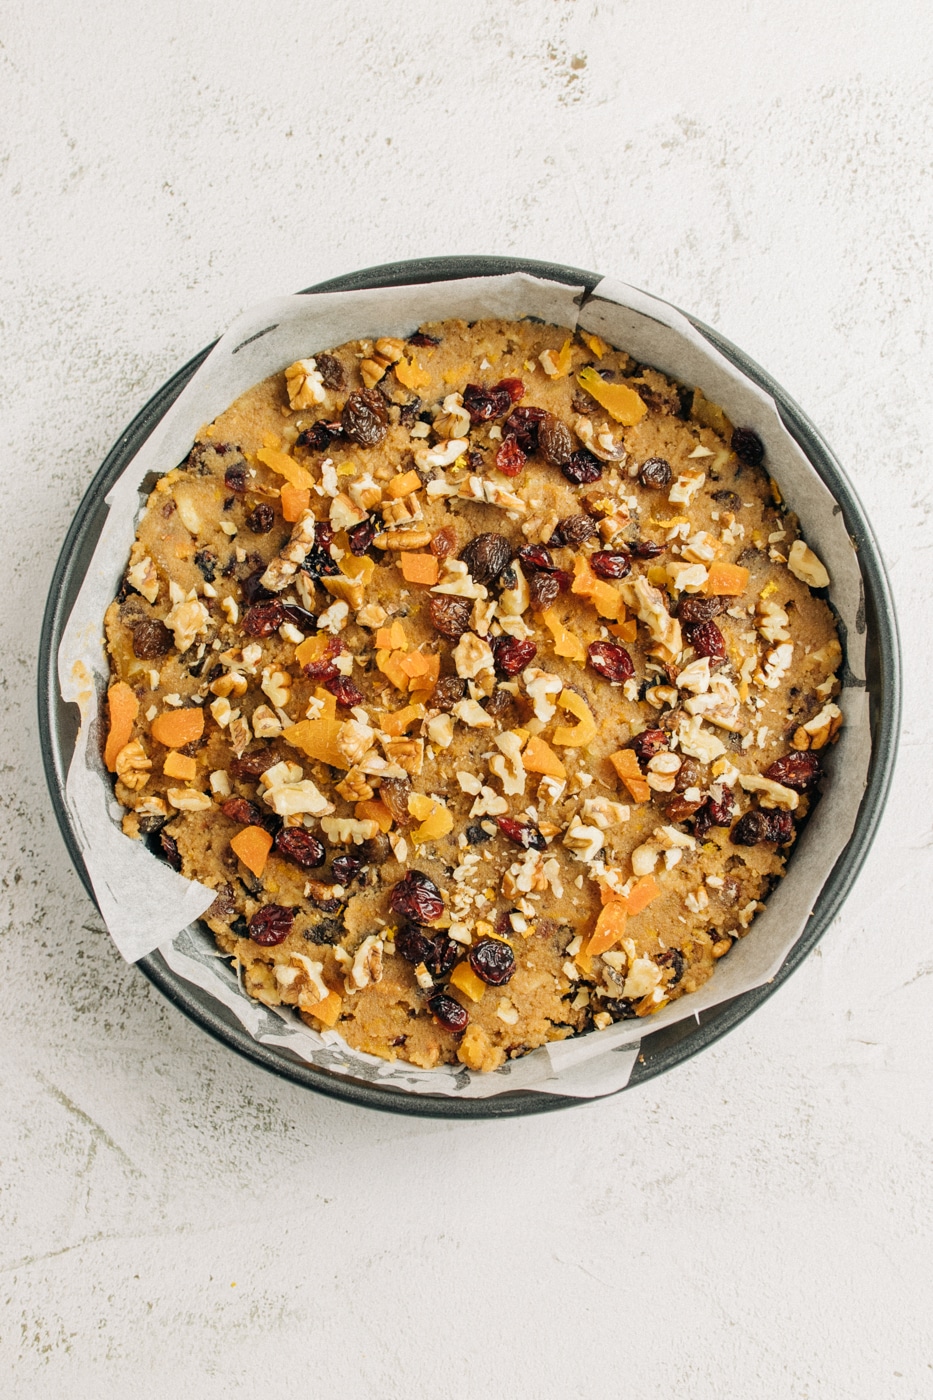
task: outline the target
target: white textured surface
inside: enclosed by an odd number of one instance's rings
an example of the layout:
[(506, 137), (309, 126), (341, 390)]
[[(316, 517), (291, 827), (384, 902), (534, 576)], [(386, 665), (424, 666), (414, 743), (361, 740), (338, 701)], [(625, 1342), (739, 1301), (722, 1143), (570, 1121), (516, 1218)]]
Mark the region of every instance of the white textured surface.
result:
[[(933, 832), (929, 722), (930, 399), (931, 11), (918, 0), (901, 3), (544, 3), (261, 6), (257, 3), (68, 7), (35, 0), (0, 15), (4, 127), (2, 203), (3, 607), (3, 818), (0, 1391), (12, 1397), (239, 1396), (524, 1397), (920, 1397), (933, 1391), (930, 1266), (933, 972), (927, 911)], [(118, 959), (69, 865), (43, 790), (34, 717), (34, 657), (47, 580), (72, 511), (111, 440), (156, 387), (246, 304), (358, 266), (422, 254), (479, 251), (549, 257), (617, 274), (698, 313), (763, 362), (817, 420), (849, 471), (882, 539), (899, 605), (907, 674), (903, 758), (884, 823), (857, 887), (817, 953), (769, 1004), (713, 1050), (644, 1089), (557, 1117), (470, 1127), (365, 1114), (281, 1084), (207, 1040)]]

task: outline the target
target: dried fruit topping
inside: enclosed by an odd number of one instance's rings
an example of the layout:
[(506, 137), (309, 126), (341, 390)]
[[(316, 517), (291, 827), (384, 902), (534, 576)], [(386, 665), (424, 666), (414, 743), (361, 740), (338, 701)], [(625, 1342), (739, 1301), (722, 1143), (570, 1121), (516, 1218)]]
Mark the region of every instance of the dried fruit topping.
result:
[(683, 822), (698, 812), (703, 805), (703, 799), (697, 800), (688, 799), (684, 796), (677, 794), (668, 801), (665, 807), (665, 812), (668, 822), (673, 823)]
[(283, 605), (277, 599), (267, 602), (257, 603), (248, 609), (242, 620), (242, 629), (248, 636), (264, 638), (273, 634), (285, 619)]
[(342, 652), (342, 643), (336, 638), (328, 638), (324, 653), (315, 660), (307, 663), (303, 667), (304, 674), (311, 680), (321, 681), (328, 680), (339, 673), (332, 660)]
[(282, 608), (285, 618), (306, 631), (312, 631), (316, 629), (317, 621), (315, 615), (296, 604), (283, 601)]
[(511, 692), (500, 687), (495, 690), (492, 695), (482, 701), (482, 707), (491, 718), (501, 720), (514, 704), (514, 697)]
[(732, 449), (741, 461), (750, 466), (756, 467), (761, 465), (764, 459), (765, 451), (763, 443), (758, 434), (748, 428), (738, 427), (733, 430), (731, 442)]
[(488, 985), (499, 986), (506, 984), (514, 974), (515, 968), (514, 952), (509, 944), (497, 938), (485, 937), (478, 940), (470, 949), (468, 957), (469, 964), (475, 975)]
[(446, 976), (453, 968), (461, 956), (461, 947), (445, 933), (440, 931), (433, 939), (430, 952), (423, 960), (432, 977), (438, 980)]
[(456, 642), (469, 629), (472, 609), (471, 600), (454, 595), (444, 595), (438, 594), (429, 596), (429, 609), (432, 625), (438, 633)]
[(275, 904), (267, 904), (258, 909), (251, 918), (248, 925), (250, 938), (259, 945), (264, 947), (275, 946), (283, 942), (291, 932), (294, 921), (294, 910)]
[(707, 597), (697, 595), (684, 595), (681, 599), (677, 610), (677, 614), (683, 626), (704, 624), (723, 612), (731, 605), (731, 599), (715, 595)]
[(560, 469), (565, 478), (572, 483), (578, 485), (590, 484), (598, 480), (603, 475), (603, 464), (591, 453), (585, 448), (580, 448), (571, 455), (566, 461), (562, 463)]
[(412, 785), (408, 778), (386, 778), (381, 781), (380, 792), (380, 797), (392, 816), (397, 825), (404, 827), (410, 826), (414, 820), (408, 808), (408, 800), (412, 793)]
[(618, 643), (603, 641), (597, 641), (589, 644), (587, 651), (590, 664), (597, 673), (610, 681), (621, 683), (634, 676), (634, 667), (630, 656), (626, 649)]
[(525, 391), (525, 386), (523, 381), (518, 378), (504, 378), (499, 383), (498, 387), (506, 390), (509, 394), (512, 403), (517, 403), (524, 397)]
[(333, 879), (343, 886), (348, 886), (356, 877), (362, 868), (363, 862), (356, 857), (346, 855), (337, 857), (332, 861), (331, 870)]
[(734, 845), (753, 846), (763, 842), (774, 842), (778, 844), (785, 844), (791, 839), (793, 832), (793, 824), (790, 813), (780, 811), (766, 812), (760, 808), (748, 812), (740, 818), (730, 833), (730, 840)]
[(168, 864), (173, 870), (180, 872), (182, 868), (182, 860), (175, 840), (161, 829), (150, 834), (147, 838), (146, 844), (153, 853)]
[(503, 426), (503, 434), (514, 437), (525, 454), (529, 456), (537, 451), (540, 425), (547, 416), (547, 410), (531, 406), (521, 406), (513, 409)]
[(456, 676), (442, 676), (435, 687), (431, 699), (432, 707), (442, 712), (449, 712), (456, 703), (465, 697), (466, 689), (466, 681)]
[(555, 536), (552, 536), (551, 544), (556, 547), (562, 543), (571, 547), (577, 547), (595, 536), (597, 532), (597, 526), (592, 517), (584, 513), (576, 513), (559, 520)]
[(281, 855), (293, 861), (303, 869), (314, 869), (324, 864), (326, 859), (325, 847), (319, 839), (302, 827), (282, 827), (275, 837), (274, 848)]
[(488, 387), (468, 383), (463, 392), (463, 406), (470, 415), (471, 421), (474, 425), (500, 417), (509, 412), (512, 405), (512, 398), (510, 390), (503, 382), (494, 386)]
[(262, 826), (264, 822), (264, 814), (256, 804), (242, 797), (230, 797), (221, 806), (221, 810), (224, 816), (231, 820), (244, 825)]
[(547, 844), (545, 838), (536, 826), (531, 823), (522, 823), (510, 817), (497, 817), (496, 822), (503, 834), (511, 840), (525, 849), (531, 849), (540, 851), (546, 849)]
[(252, 572), (242, 581), (241, 586), (244, 598), (248, 605), (271, 599), (275, 596), (261, 584), (260, 580), (264, 573), (266, 566), (262, 564)]
[[(329, 540), (326, 545), (318, 540), (311, 548), (299, 566), (300, 570), (313, 578), (329, 577), (336, 576), (339, 572), (339, 567), (329, 554)], [(317, 529), (317, 536), (321, 534), (323, 527), (319, 525)]]
[(462, 1035), (465, 1031), (469, 1022), (469, 1015), (460, 1003), (445, 993), (437, 993), (430, 998), (428, 1005), (435, 1019), (443, 1028), (456, 1035)]
[(496, 466), (499, 471), (510, 477), (517, 477), (525, 467), (526, 455), (513, 436), (505, 436), (496, 454)]
[(441, 344), (441, 339), (421, 331), (416, 331), (407, 338), (407, 343), (418, 348), (426, 348), (435, 347)]
[(722, 802), (715, 802), (711, 796), (707, 798), (696, 814), (695, 827), (695, 833), (698, 839), (703, 840), (711, 828), (716, 826), (723, 827), (730, 825), (734, 811), (734, 798), (732, 790), (728, 787), (722, 787)]
[(597, 576), (603, 579), (618, 579), (625, 578), (631, 572), (631, 558), (629, 554), (620, 550), (612, 551), (596, 551), (589, 559), (591, 569)]
[(542, 612), (548, 609), (557, 598), (561, 590), (559, 581), (554, 573), (537, 572), (531, 574), (528, 580), (529, 602), (533, 611)]
[(655, 960), (658, 966), (672, 968), (672, 974), (666, 985), (669, 989), (676, 986), (682, 978), (685, 968), (685, 959), (683, 953), (678, 948), (668, 948), (656, 955)]
[(247, 529), (256, 534), (268, 534), (272, 529), (275, 522), (275, 516), (272, 507), (266, 503), (259, 503), (246, 518), (245, 522)]
[(655, 542), (646, 540), (628, 541), (626, 546), (633, 557), (644, 560), (648, 560), (659, 557), (664, 551), (664, 546)]
[(465, 835), (468, 842), (471, 845), (481, 844), (491, 839), (493, 833), (487, 831), (483, 825), (476, 823), (468, 826), (465, 830)]
[(314, 359), (324, 388), (337, 391), (343, 390), (346, 386), (346, 377), (343, 365), (336, 357), (326, 352), (316, 353)]
[(414, 924), (406, 924), (397, 930), (394, 940), (397, 953), (407, 961), (415, 965), (427, 962), (434, 952), (434, 940), (425, 930)]
[(570, 431), (566, 425), (553, 414), (548, 413), (539, 425), (538, 436), (539, 452), (547, 464), (556, 467), (561, 467), (569, 460), (573, 453), (573, 443)]
[(702, 623), (694, 623), (684, 626), (684, 636), (699, 657), (709, 657), (712, 662), (718, 664), (726, 658), (725, 640), (721, 631), (713, 621)]
[(237, 463), (227, 468), (224, 477), (225, 487), (236, 494), (242, 494), (246, 492), (250, 483), (247, 467), (242, 463)]
[(428, 876), (418, 870), (411, 870), (393, 887), (390, 897), (390, 904), (394, 913), (415, 923), (430, 923), (441, 917), (444, 911), (443, 899), (437, 886)]
[(455, 530), (451, 527), (444, 527), (433, 536), (430, 545), (430, 552), (439, 559), (444, 559), (455, 549), (457, 542), (457, 536)]
[(472, 578), (477, 584), (486, 584), (495, 580), (508, 565), (512, 554), (511, 544), (503, 535), (493, 532), (487, 532), (475, 536), (460, 553), (459, 558), (465, 563)]
[(690, 757), (684, 757), (674, 780), (675, 790), (680, 793), (685, 792), (688, 788), (698, 786), (700, 781), (700, 769), (696, 760)]
[(315, 452), (326, 452), (333, 440), (343, 435), (343, 428), (340, 422), (327, 423), (320, 421), (299, 433), (296, 445)]
[(544, 545), (538, 544), (524, 546), (520, 549), (517, 557), (524, 570), (531, 572), (538, 571), (553, 572), (556, 567), (549, 549)]
[(231, 767), (234, 776), (246, 778), (258, 778), (271, 767), (280, 761), (280, 755), (276, 754), (273, 748), (264, 746), (260, 749), (250, 751), (233, 760)]
[(663, 730), (656, 728), (645, 730), (631, 739), (627, 746), (635, 751), (636, 756), (641, 764), (645, 764), (650, 759), (669, 747), (669, 737)]
[(537, 647), (533, 641), (520, 639), (504, 635), (492, 639), (491, 645), (496, 671), (508, 678), (513, 677), (530, 664), (536, 655)]
[(194, 563), (201, 573), (206, 582), (213, 582), (219, 562), (216, 555), (212, 550), (206, 548), (197, 552), (194, 557)]
[(388, 420), (388, 410), (384, 399), (378, 391), (371, 389), (364, 389), (350, 394), (344, 406), (341, 416), (341, 423), (345, 436), (362, 448), (371, 448), (380, 444), (386, 436)]
[(653, 490), (662, 490), (671, 483), (673, 476), (672, 470), (668, 461), (660, 457), (653, 457), (646, 460), (639, 470), (639, 480), (644, 487)]
[(328, 676), (323, 681), (324, 688), (334, 695), (338, 706), (349, 708), (362, 704), (364, 700), (363, 694), (349, 678), (338, 673), (334, 676)]
[(363, 521), (348, 529), (347, 533), (350, 552), (356, 556), (363, 556), (372, 544), (376, 533), (375, 523), (370, 516)]
[(712, 499), (725, 507), (735, 513), (742, 508), (742, 502), (740, 497), (736, 492), (726, 489), (720, 489), (712, 493)]
[(821, 763), (819, 754), (812, 751), (788, 753), (775, 761), (765, 770), (763, 776), (794, 790), (799, 793), (803, 793), (816, 786), (821, 778)]
[(157, 620), (141, 620), (133, 625), (132, 630), (134, 656), (140, 659), (151, 659), (165, 655), (172, 649), (172, 635), (163, 623)]
[(306, 884), (305, 891), (306, 898), (318, 909), (325, 913), (335, 913), (341, 906), (341, 896), (336, 892), (338, 887), (317, 879), (309, 879)]

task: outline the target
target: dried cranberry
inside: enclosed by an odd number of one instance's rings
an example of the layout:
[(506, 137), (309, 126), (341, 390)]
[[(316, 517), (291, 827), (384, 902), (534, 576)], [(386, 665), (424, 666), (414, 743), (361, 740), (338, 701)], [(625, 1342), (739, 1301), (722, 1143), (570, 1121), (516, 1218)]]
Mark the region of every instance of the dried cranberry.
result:
[(333, 861), (331, 867), (332, 875), (335, 881), (344, 886), (349, 885), (356, 877), (362, 868), (362, 861), (353, 856), (345, 855), (336, 857)]
[(526, 461), (526, 455), (513, 436), (505, 436), (496, 454), (496, 466), (499, 471), (510, 477), (517, 477), (523, 469)]
[(428, 1005), (435, 1019), (443, 1028), (456, 1035), (463, 1035), (469, 1022), (469, 1017), (467, 1012), (459, 1002), (445, 993), (437, 993), (430, 998)]
[(436, 708), (442, 712), (449, 712), (456, 703), (463, 699), (466, 692), (466, 681), (456, 676), (444, 676), (439, 679), (431, 698), (432, 707)]
[(722, 632), (713, 621), (703, 623), (689, 624), (683, 629), (686, 639), (699, 657), (709, 657), (712, 663), (722, 663), (726, 655), (726, 646)]
[(493, 532), (486, 532), (473, 537), (460, 553), (459, 558), (465, 563), (474, 582), (480, 584), (486, 584), (495, 580), (508, 565), (512, 552), (511, 544), (503, 535)]
[(732, 433), (731, 446), (733, 451), (743, 463), (755, 467), (761, 466), (764, 459), (765, 451), (761, 438), (751, 429), (737, 426)]
[(362, 448), (371, 448), (377, 446), (385, 439), (388, 421), (388, 410), (383, 396), (373, 389), (363, 389), (349, 395), (341, 414), (341, 423), (345, 436)]
[(565, 478), (572, 483), (578, 485), (590, 484), (598, 480), (603, 475), (603, 464), (591, 453), (585, 448), (580, 448), (575, 452), (562, 464), (560, 469)]
[(423, 929), (413, 924), (407, 924), (399, 928), (395, 935), (394, 941), (397, 953), (407, 961), (415, 965), (427, 962), (434, 950), (434, 940)]
[(297, 445), (314, 452), (326, 452), (333, 440), (343, 435), (343, 428), (339, 422), (329, 423), (319, 421), (302, 431), (297, 438)]
[(275, 522), (275, 516), (272, 507), (265, 503), (259, 503), (251, 513), (246, 517), (245, 524), (250, 531), (256, 534), (268, 534), (272, 529)]
[(375, 524), (371, 517), (367, 518), (358, 524), (348, 529), (347, 533), (350, 552), (356, 556), (363, 556), (371, 546), (376, 534)]
[(324, 688), (334, 695), (338, 706), (346, 708), (350, 708), (362, 704), (364, 700), (363, 694), (353, 682), (347, 677), (339, 673), (335, 676), (325, 678), (323, 682)]
[(282, 602), (282, 610), (285, 618), (296, 626), (309, 631), (316, 630), (317, 622), (316, 616), (295, 603)]
[(439, 559), (443, 560), (453, 551), (457, 543), (457, 535), (452, 527), (445, 527), (433, 535), (430, 546), (430, 552)]
[(388, 809), (397, 825), (404, 827), (410, 826), (414, 820), (408, 809), (408, 800), (412, 793), (412, 785), (408, 778), (386, 778), (381, 781), (380, 792), (381, 800)]
[(525, 454), (529, 456), (537, 451), (540, 425), (547, 416), (547, 410), (531, 406), (521, 406), (513, 409), (503, 426), (503, 434), (514, 437)]
[(545, 839), (537, 827), (530, 823), (521, 823), (511, 817), (497, 817), (496, 822), (503, 834), (524, 849), (531, 849), (540, 851), (546, 849), (547, 844)]
[(248, 925), (250, 938), (256, 943), (264, 947), (275, 946), (283, 942), (291, 931), (294, 921), (294, 910), (275, 904), (267, 904), (258, 909), (251, 918)]
[(315, 660), (307, 663), (303, 666), (304, 673), (309, 679), (322, 682), (331, 678), (339, 673), (335, 667), (333, 658), (342, 653), (342, 644), (337, 638), (329, 638), (323, 654)]
[(476, 976), (488, 985), (499, 986), (506, 984), (514, 974), (515, 968), (514, 952), (509, 944), (497, 938), (485, 937), (478, 940), (470, 949), (468, 957), (469, 965)]
[(132, 625), (133, 649), (134, 655), (139, 659), (153, 659), (167, 654), (172, 648), (172, 635), (162, 621), (155, 620), (142, 620)]
[(653, 457), (646, 460), (639, 470), (639, 479), (644, 487), (653, 490), (660, 490), (669, 485), (673, 476), (672, 470), (668, 461), (659, 457)]
[(570, 431), (564, 423), (549, 412), (539, 425), (538, 438), (539, 452), (547, 464), (556, 467), (561, 467), (569, 460), (573, 453), (573, 442)]
[(157, 830), (148, 837), (146, 843), (151, 851), (170, 866), (173, 870), (180, 872), (182, 868), (182, 860), (175, 840), (163, 830)]
[(244, 579), (241, 585), (244, 598), (248, 605), (271, 599), (275, 596), (259, 582), (265, 572), (266, 567), (264, 564), (257, 568)]
[(407, 343), (418, 348), (426, 348), (438, 346), (441, 342), (440, 338), (421, 331), (417, 331), (407, 338)]
[(729, 605), (730, 600), (717, 595), (706, 597), (699, 595), (686, 595), (681, 598), (677, 611), (677, 615), (684, 626), (705, 624), (710, 621), (716, 616), (724, 612)]
[(791, 752), (778, 759), (765, 770), (763, 776), (794, 790), (799, 793), (803, 793), (816, 786), (821, 778), (821, 762), (819, 756), (811, 751)]
[(502, 384), (486, 387), (475, 384), (468, 384), (464, 389), (462, 398), (463, 406), (468, 412), (474, 425), (497, 418), (509, 412), (512, 405), (512, 398), (509, 389)]
[(472, 610), (472, 600), (453, 595), (432, 594), (429, 599), (429, 611), (432, 624), (436, 631), (451, 640), (456, 641), (469, 629)]
[(627, 543), (627, 548), (633, 557), (644, 560), (656, 558), (664, 552), (664, 546), (648, 540), (636, 540)]
[(554, 572), (555, 566), (549, 549), (542, 544), (526, 545), (520, 549), (517, 557), (523, 568), (527, 571), (533, 572), (537, 571)]
[(599, 577), (603, 579), (618, 579), (625, 578), (631, 572), (631, 558), (629, 554), (618, 550), (612, 551), (598, 551), (591, 555), (589, 561), (592, 571)]
[(537, 647), (533, 641), (520, 639), (504, 635), (492, 639), (491, 645), (496, 671), (510, 679), (530, 664), (536, 655)]
[(534, 612), (542, 612), (549, 608), (557, 598), (561, 590), (558, 578), (552, 573), (537, 572), (532, 574), (528, 580), (529, 600), (530, 606)]
[[(597, 527), (592, 517), (584, 513), (576, 513), (559, 520), (556, 533), (560, 542), (572, 547), (577, 547), (596, 535)], [(551, 543), (555, 543), (553, 537)]]
[(320, 840), (302, 827), (282, 827), (277, 834), (274, 843), (275, 850), (283, 856), (293, 861), (303, 869), (309, 870), (319, 867), (325, 863), (326, 853), (324, 846)]
[(733, 844), (751, 846), (764, 842), (774, 842), (778, 844), (787, 844), (793, 833), (793, 824), (789, 813), (776, 811), (770, 814), (758, 809), (747, 812), (736, 824), (730, 834), (730, 839)]
[(334, 355), (322, 351), (314, 356), (316, 367), (321, 376), (323, 386), (327, 389), (338, 391), (343, 390), (346, 385), (346, 377), (343, 365)]
[(224, 816), (231, 820), (244, 825), (254, 825), (259, 826), (263, 825), (264, 814), (256, 804), (242, 797), (230, 797), (221, 806), (221, 810)]
[(717, 803), (711, 796), (707, 798), (697, 813), (695, 823), (695, 833), (699, 840), (704, 839), (710, 830), (715, 826), (724, 827), (730, 824), (734, 810), (734, 799), (732, 790), (728, 787), (724, 787), (722, 801)]
[(281, 626), (285, 616), (281, 602), (277, 600), (254, 604), (244, 615), (242, 622), (243, 631), (249, 636), (265, 638), (271, 635)]
[(513, 404), (517, 403), (524, 397), (525, 391), (525, 387), (524, 383), (520, 378), (505, 378), (500, 381), (498, 387), (507, 391)]
[(443, 898), (436, 884), (425, 874), (416, 870), (411, 870), (391, 889), (390, 904), (394, 913), (415, 923), (430, 923), (441, 917), (444, 910)]
[(432, 977), (438, 980), (446, 976), (453, 968), (459, 959), (461, 952), (460, 946), (445, 933), (439, 932), (431, 941), (431, 948), (427, 956), (423, 960)]
[(245, 493), (250, 483), (246, 464), (238, 463), (227, 468), (224, 477), (225, 485), (227, 489), (237, 494)]
[(668, 735), (661, 729), (655, 728), (645, 730), (632, 738), (627, 746), (634, 750), (640, 763), (644, 763), (669, 747)]
[(623, 682), (634, 676), (634, 667), (630, 656), (626, 649), (618, 643), (603, 641), (597, 641), (589, 644), (587, 650), (590, 664), (597, 673), (612, 682)]

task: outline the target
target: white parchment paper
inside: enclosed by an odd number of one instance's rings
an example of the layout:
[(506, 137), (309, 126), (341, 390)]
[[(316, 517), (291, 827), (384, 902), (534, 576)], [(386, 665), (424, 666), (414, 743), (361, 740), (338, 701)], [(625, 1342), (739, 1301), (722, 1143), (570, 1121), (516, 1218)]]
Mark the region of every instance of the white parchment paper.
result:
[(124, 471), (107, 498), (109, 514), (64, 633), (58, 657), (61, 695), (79, 706), (80, 727), (65, 789), (69, 813), (105, 924), (125, 959), (135, 961), (157, 948), (174, 971), (224, 1004), (251, 1035), (330, 1072), (414, 1093), (485, 1097), (516, 1088), (594, 1098), (625, 1087), (648, 1024), (634, 1021), (541, 1048), (488, 1076), (449, 1066), (425, 1071), (351, 1050), (336, 1031), (314, 1032), (290, 1011), (275, 1012), (248, 997), (208, 931), (194, 922), (213, 902), (215, 891), (177, 875), (119, 829), (122, 812), (99, 756), (98, 715), (109, 677), (101, 620), (120, 583), (153, 472), (163, 474), (185, 458), (196, 433), (248, 388), (295, 360), (355, 338), (407, 335), (422, 322), (453, 317), (527, 317), (592, 332), (720, 403), (731, 420), (753, 428), (765, 443), (769, 468), (801, 521), (804, 535), (827, 566), (846, 657), (841, 705), (846, 723), (826, 765), (830, 780), (815, 813), (794, 848), (788, 875), (769, 897), (766, 908), (701, 990), (674, 1003), (649, 1020), (652, 1032), (750, 990), (772, 978), (799, 937), (826, 877), (850, 837), (865, 784), (870, 756), (861, 581), (855, 553), (834, 500), (780, 420), (775, 404), (668, 305), (611, 279), (602, 280), (588, 299), (582, 289), (519, 274), (402, 287), (290, 297), (264, 303), (237, 318)]

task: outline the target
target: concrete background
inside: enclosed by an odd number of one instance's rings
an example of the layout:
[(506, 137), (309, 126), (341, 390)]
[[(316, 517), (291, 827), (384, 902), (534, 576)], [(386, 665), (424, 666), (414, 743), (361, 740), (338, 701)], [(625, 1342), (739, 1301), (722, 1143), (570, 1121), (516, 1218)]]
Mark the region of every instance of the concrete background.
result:
[[(918, 1397), (933, 1394), (930, 1256), (933, 960), (927, 911), (933, 838), (930, 745), (930, 425), (931, 9), (920, 0), (627, 3), (556, 0), (376, 5), (224, 3), (62, 4), (8, 0), (0, 7), (3, 483), (3, 879), (0, 1038), (0, 1395), (14, 1397), (292, 1396), (459, 1397)], [(818, 421), (849, 471), (881, 538), (899, 605), (908, 678), (901, 764), (885, 820), (858, 885), (816, 954), (781, 993), (721, 1045), (647, 1088), (557, 1117), (490, 1125), (420, 1123), (353, 1110), (291, 1087), (234, 1058), (181, 1018), (115, 953), (67, 861), (41, 779), (34, 709), (35, 647), (49, 576), (69, 519), (106, 448), (154, 389), (250, 302), (390, 258), (451, 252), (520, 253), (609, 271), (699, 313), (765, 364)]]

